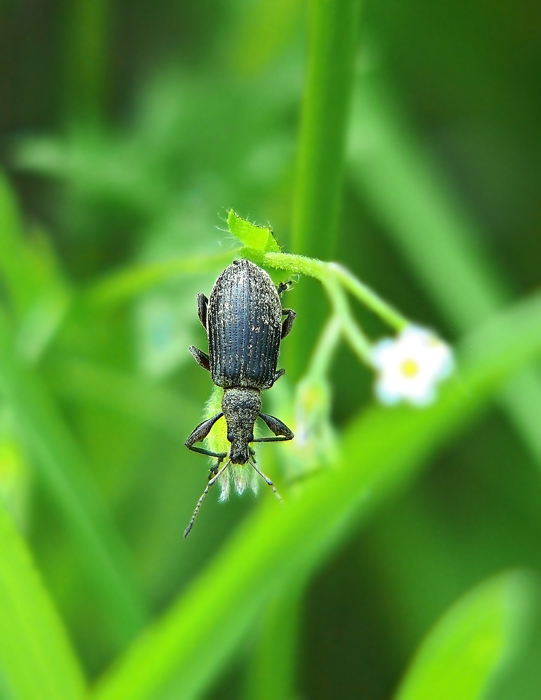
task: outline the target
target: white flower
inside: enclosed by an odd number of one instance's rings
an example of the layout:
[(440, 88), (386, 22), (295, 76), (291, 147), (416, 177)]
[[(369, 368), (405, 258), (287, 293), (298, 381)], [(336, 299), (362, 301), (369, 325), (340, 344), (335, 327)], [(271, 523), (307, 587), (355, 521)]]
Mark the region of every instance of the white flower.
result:
[(406, 327), (396, 339), (387, 338), (373, 345), (371, 356), (372, 364), (378, 372), (375, 388), (376, 395), (381, 402), (390, 405), (397, 404), (401, 399), (418, 406), (429, 405), (435, 399), (435, 387), (438, 382), (449, 376), (454, 366), (453, 355), (450, 347), (426, 329), (414, 325)]

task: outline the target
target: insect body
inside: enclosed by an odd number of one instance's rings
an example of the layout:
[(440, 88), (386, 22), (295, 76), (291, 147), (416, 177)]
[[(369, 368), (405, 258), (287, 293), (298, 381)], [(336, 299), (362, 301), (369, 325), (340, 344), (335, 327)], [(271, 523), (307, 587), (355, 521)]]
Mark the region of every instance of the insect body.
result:
[[(196, 361), (205, 369), (210, 371), (214, 384), (224, 388), (221, 412), (199, 424), (185, 442), (189, 449), (217, 459), (212, 469), (207, 486), (197, 504), (191, 520), (185, 532), (185, 537), (189, 534), (202, 503), (210, 488), (230, 465), (250, 465), (266, 482), (280, 498), (271, 480), (258, 469), (250, 443), (291, 440), (294, 436), (291, 430), (279, 419), (261, 412), (261, 391), (270, 388), (285, 370), (277, 370), (280, 342), (290, 331), (296, 315), (292, 309), (282, 309), (280, 295), (289, 285), (275, 286), (267, 273), (256, 265), (245, 259), (234, 261), (216, 280), (209, 299), (203, 294), (198, 294), (198, 316), (207, 333), (209, 344), (208, 354), (191, 345), (190, 350)], [(213, 452), (193, 445), (207, 437), (214, 425), (223, 416), (226, 420), (228, 440), (231, 444), (229, 454)], [(254, 425), (258, 417), (264, 421), (275, 437), (254, 438)], [(219, 465), (228, 457), (224, 466)]]

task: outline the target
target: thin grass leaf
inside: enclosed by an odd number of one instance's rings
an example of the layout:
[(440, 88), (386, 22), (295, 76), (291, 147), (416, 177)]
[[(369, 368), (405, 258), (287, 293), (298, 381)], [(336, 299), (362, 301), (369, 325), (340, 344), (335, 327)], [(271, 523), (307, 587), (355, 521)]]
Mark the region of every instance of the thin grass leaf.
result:
[[(482, 244), (483, 236), (475, 222), (465, 211), (409, 127), (382, 76), (365, 76), (356, 89), (349, 146), (350, 176), (365, 202), (376, 214), (382, 224), (381, 231), (389, 237), (450, 326), (466, 332), (495, 313), (512, 295), (508, 281)], [(541, 468), (541, 437), (537, 417), (541, 404), (541, 374), (532, 367), (515, 377), (502, 391), (501, 402), (512, 423)]]
[(214, 256), (200, 256), (170, 260), (142, 265), (134, 266), (111, 275), (106, 278), (95, 283), (85, 294), (83, 301), (91, 307), (109, 306), (128, 301), (161, 284), (177, 276), (193, 273), (200, 274), (206, 271), (214, 271), (231, 262), (235, 251), (228, 251)]
[(196, 414), (200, 407), (186, 397), (177, 394), (166, 388), (134, 375), (124, 374), (108, 368), (81, 360), (64, 360), (56, 365), (53, 379), (55, 392), (65, 398), (76, 404), (97, 407), (130, 417), (141, 423), (151, 426), (160, 433), (184, 446), (185, 437), (179, 430), (179, 416)]
[(307, 583), (302, 579), (293, 584), (269, 601), (258, 623), (258, 637), (253, 646), (251, 659), (247, 672), (247, 682), (244, 697), (248, 700), (293, 700), (299, 696), (296, 691), (297, 673), (296, 664), (299, 654), (304, 597)]
[(33, 361), (39, 357), (54, 336), (64, 317), (70, 301), (67, 287), (45, 238), (36, 236), (34, 231), (32, 237), (25, 231), (19, 213), (18, 205), (7, 181), (0, 172), (0, 281), (7, 297), (10, 308), (18, 323), (17, 332), (18, 347), (25, 356)]
[(63, 62), (63, 98), (66, 121), (100, 124), (106, 111), (108, 79), (110, 53), (108, 49), (111, 20), (110, 6), (103, 0), (99, 0), (89, 4), (72, 3), (66, 7), (63, 25), (65, 33), (63, 38), (70, 60)]
[(34, 567), (25, 544), (13, 525), (4, 507), (0, 504), (0, 674), (3, 682), (0, 686), (1, 697), (16, 700), (77, 700), (85, 694), (85, 681), (62, 624), (45, 589)]
[(83, 458), (44, 387), (34, 372), (23, 363), (14, 350), (13, 334), (4, 313), (0, 313), (0, 388), (13, 412), (18, 428), (35, 460), (39, 474), (62, 511), (71, 533), (78, 541), (83, 561), (107, 609), (117, 643), (121, 645), (131, 638), (140, 629), (145, 617), (145, 608), (130, 569), (129, 558), (121, 540), (100, 502), (94, 487), (87, 475), (88, 471)]
[(449, 610), (430, 632), (417, 653), (396, 695), (396, 700), (472, 700), (480, 700), (486, 697), (486, 692), (496, 673), (516, 647), (517, 639), (532, 611), (534, 583), (526, 574), (509, 573), (487, 581), (465, 596)]
[[(338, 220), (342, 194), (346, 135), (358, 34), (361, 2), (357, 0), (343, 0), (339, 2), (324, 0), (312, 0), (309, 4), (310, 18), (308, 60), (303, 99), (293, 206), (290, 248), (292, 252), (331, 260), (334, 254)], [(320, 295), (313, 293), (314, 287), (309, 282), (294, 293), (294, 305), (298, 315), (297, 330), (286, 350), (289, 376), (299, 377), (302, 373), (303, 362), (318, 334), (324, 307)]]
[(337, 4), (326, 0), (313, 0), (309, 3), (310, 17), (310, 41), (305, 91), (303, 99), (296, 185), (294, 200), (291, 251), (328, 259), (332, 257), (342, 191), (346, 132), (358, 34), (361, 3), (357, 0), (345, 0)]

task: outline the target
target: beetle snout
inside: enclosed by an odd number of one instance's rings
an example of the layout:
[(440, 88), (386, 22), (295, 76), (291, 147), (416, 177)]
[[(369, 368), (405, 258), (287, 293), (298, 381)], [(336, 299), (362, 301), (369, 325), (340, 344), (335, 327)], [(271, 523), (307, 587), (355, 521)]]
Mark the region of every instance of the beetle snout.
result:
[(249, 460), (249, 449), (248, 444), (245, 440), (239, 441), (235, 440), (231, 442), (231, 447), (229, 457), (231, 463), (236, 464), (246, 464)]

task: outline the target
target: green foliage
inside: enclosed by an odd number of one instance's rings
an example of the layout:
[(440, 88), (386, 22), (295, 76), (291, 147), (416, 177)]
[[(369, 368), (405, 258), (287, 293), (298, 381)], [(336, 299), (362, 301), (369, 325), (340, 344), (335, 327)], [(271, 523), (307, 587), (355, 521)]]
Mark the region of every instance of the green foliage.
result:
[(463, 700), (474, 700), (485, 695), (488, 681), (497, 667), (514, 646), (517, 626), (524, 625), (524, 617), (531, 614), (533, 602), (532, 589), (536, 585), (526, 577), (515, 574), (508, 574), (497, 579), (487, 582), (460, 600), (436, 625), (422, 645), (397, 695), (397, 700), (428, 700), (436, 696), (442, 700), (451, 700), (459, 697)]
[(0, 634), (1, 684), (2, 697), (30, 700), (46, 697), (61, 700), (77, 700), (84, 696), (85, 684), (80, 667), (67, 639), (65, 630), (38, 576), (26, 547), (13, 525), (3, 506), (0, 510), (0, 536), (2, 544), (0, 552), (0, 595), (3, 602), (0, 611)]
[[(4, 140), (0, 200), (0, 699), (44, 698), (114, 700), (351, 698), (537, 700), (541, 678), (540, 499), (541, 433), (539, 429), (541, 336), (535, 175), (539, 157), (538, 51), (519, 8), (498, 0), (488, 17), (473, 4), (377, 3), (310, 1), (306, 17), (301, 4), (274, 0), (201, 4), (117, 7), (69, 3), (57, 12), (54, 31), (19, 30), (16, 9), (0, 9), (6, 81), (0, 88)], [(298, 312), (293, 331), (284, 341), (280, 362), (288, 372), (263, 398), (265, 407), (295, 430), (292, 443), (258, 446), (257, 460), (286, 500), (281, 508), (268, 489), (218, 505), (212, 490), (188, 541), (181, 537), (208, 475), (209, 460), (188, 452), (183, 443), (200, 419), (219, 411), (220, 391), (191, 359), (188, 345), (207, 346), (196, 312), (196, 293), (209, 294), (216, 276), (236, 257), (246, 257), (266, 268), (276, 281), (293, 281), (282, 302)], [(403, 332), (413, 322), (452, 339), (457, 370), (427, 409), (375, 405), (373, 342)], [(211, 434), (210, 449), (228, 449), (223, 421)]]
[[(342, 457), (335, 470), (328, 471), (308, 484), (283, 514), (269, 501), (249, 518), (169, 612), (131, 649), (98, 690), (98, 700), (116, 700), (126, 694), (138, 700), (161, 696), (170, 686), (188, 697), (197, 697), (224, 662), (242, 632), (253, 622), (256, 613), (276, 591), (285, 590), (316, 569), (347, 536), (356, 523), (361, 522), (416, 474), (431, 452), (459, 428), (464, 428), (501, 381), (529, 357), (536, 356), (541, 350), (541, 330), (537, 321), (541, 308), (541, 298), (500, 319), (500, 331), (496, 336), (493, 327), (465, 339), (461, 365), (465, 383), (472, 393), (467, 402), (461, 385), (449, 388), (436, 407), (421, 413), (411, 409), (399, 411), (373, 410), (354, 419), (343, 437)], [(218, 640), (217, 648), (211, 659), (204, 656), (209, 639)], [(487, 348), (481, 356), (467, 351), (472, 345)], [(485, 667), (485, 676), (493, 669), (493, 663)], [(358, 442), (364, 445), (361, 453), (357, 448)], [(214, 593), (219, 581), (219, 596)]]
[(227, 220), (229, 231), (244, 244), (246, 248), (254, 250), (261, 253), (274, 252), (280, 252), (280, 249), (274, 238), (271, 227), (266, 227), (258, 226), (247, 221), (238, 216), (234, 211), (230, 209)]

